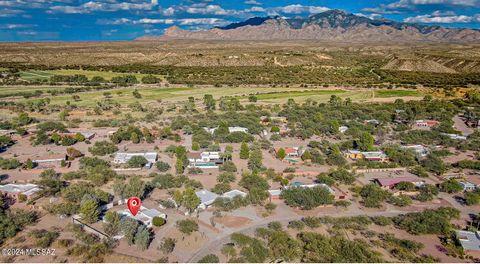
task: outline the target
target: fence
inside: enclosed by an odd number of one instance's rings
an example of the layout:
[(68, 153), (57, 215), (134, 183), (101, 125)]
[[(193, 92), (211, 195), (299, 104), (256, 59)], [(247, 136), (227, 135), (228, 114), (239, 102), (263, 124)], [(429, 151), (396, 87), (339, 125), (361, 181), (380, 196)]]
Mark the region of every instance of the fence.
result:
[(100, 231), (85, 223), (79, 220), (78, 216), (72, 216), (72, 223), (80, 225), (84, 231), (94, 234), (103, 239), (107, 239), (111, 237)]

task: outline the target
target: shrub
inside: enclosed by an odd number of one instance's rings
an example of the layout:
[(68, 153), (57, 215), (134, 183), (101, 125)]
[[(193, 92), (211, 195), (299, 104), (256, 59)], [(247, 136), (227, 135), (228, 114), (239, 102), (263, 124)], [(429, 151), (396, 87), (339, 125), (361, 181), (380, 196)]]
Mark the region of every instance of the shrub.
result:
[(321, 221), (320, 218), (316, 217), (305, 217), (301, 219), (305, 224), (307, 226), (313, 229), (319, 227), (321, 225)]
[(114, 153), (117, 151), (118, 151), (118, 147), (113, 143), (108, 141), (98, 141), (94, 143), (94, 145), (88, 148), (89, 152), (97, 156), (103, 156)]
[(187, 219), (185, 220), (180, 220), (176, 222), (176, 225), (180, 232), (185, 233), (183, 234), (189, 235), (194, 232), (199, 230), (199, 228), (198, 223), (193, 220)]
[(454, 179), (450, 179), (446, 181), (445, 181), (440, 184), (440, 189), (442, 192), (446, 192), (450, 194), (455, 193), (457, 193), (463, 190), (463, 189), (462, 185), (456, 180)]
[(234, 162), (232, 161), (227, 161), (219, 167), (220, 172), (221, 171), (230, 172), (237, 172), (237, 168)]
[(351, 202), (346, 200), (341, 200), (339, 201), (335, 201), (334, 205), (337, 207), (342, 207), (346, 208), (351, 205)]
[(156, 167), (160, 172), (164, 172), (168, 171), (171, 167), (168, 163), (161, 161), (157, 161), (155, 165), (156, 165)]
[(284, 190), (281, 194), (282, 199), (284, 199), (286, 204), (294, 207), (298, 207), (302, 209), (309, 210), (321, 205), (330, 204), (334, 203), (334, 196), (330, 194), (329, 190), (321, 186), (311, 188), (291, 188)]
[(166, 222), (166, 220), (164, 218), (160, 217), (154, 217), (152, 220), (152, 224), (157, 227), (163, 226)]
[(162, 252), (166, 254), (168, 254), (172, 253), (174, 249), (176, 244), (176, 240), (172, 238), (164, 238), (160, 246), (159, 247)]
[(148, 162), (146, 158), (142, 156), (134, 156), (130, 158), (127, 163), (127, 166), (131, 168), (140, 168), (146, 165)]
[(378, 208), (382, 206), (382, 202), (387, 198), (388, 198), (390, 194), (386, 191), (382, 189), (378, 186), (374, 183), (366, 185), (361, 189), (360, 194), (362, 196), (365, 207), (373, 207)]
[(218, 256), (217, 256), (213, 254), (209, 254), (205, 256), (198, 261), (198, 263), (218, 263), (219, 261), (219, 260)]
[(267, 203), (264, 207), (267, 211), (271, 212), (276, 209), (277, 205), (272, 203)]
[(305, 225), (305, 223), (301, 221), (295, 220), (294, 221), (290, 221), (287, 226), (288, 228), (300, 230), (304, 229)]
[(393, 224), (393, 223), (392, 219), (384, 216), (374, 216), (370, 218), (372, 220), (374, 224), (381, 226), (385, 226)]
[(409, 196), (405, 195), (400, 195), (398, 196), (391, 196), (389, 200), (389, 203), (393, 204), (393, 205), (401, 207), (407, 206), (411, 204), (412, 204), (412, 200)]
[(449, 220), (458, 219), (460, 215), (460, 211), (456, 209), (452, 208), (444, 207), (436, 209), (428, 209), (422, 212), (409, 213), (407, 214), (398, 216), (393, 218), (394, 223), (398, 228), (403, 229), (412, 234), (418, 235), (423, 234), (447, 234), (451, 231), (453, 227)]

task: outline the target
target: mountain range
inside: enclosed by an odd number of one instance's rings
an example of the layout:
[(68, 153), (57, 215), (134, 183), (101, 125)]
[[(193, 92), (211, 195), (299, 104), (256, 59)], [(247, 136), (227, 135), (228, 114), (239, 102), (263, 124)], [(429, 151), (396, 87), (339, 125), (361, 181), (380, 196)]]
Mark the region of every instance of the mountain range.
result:
[(145, 41), (181, 39), (204, 40), (303, 40), (363, 42), (447, 42), (480, 43), (480, 30), (460, 28), (447, 28), (442, 26), (400, 22), (386, 19), (372, 19), (338, 10), (330, 10), (304, 18), (300, 17), (294, 18), (283, 18), (278, 16), (268, 17), (254, 17), (242, 22), (233, 23), (223, 27), (218, 27), (207, 30), (197, 30), (193, 31), (183, 30), (175, 26), (166, 29), (163, 36), (146, 36), (136, 39)]

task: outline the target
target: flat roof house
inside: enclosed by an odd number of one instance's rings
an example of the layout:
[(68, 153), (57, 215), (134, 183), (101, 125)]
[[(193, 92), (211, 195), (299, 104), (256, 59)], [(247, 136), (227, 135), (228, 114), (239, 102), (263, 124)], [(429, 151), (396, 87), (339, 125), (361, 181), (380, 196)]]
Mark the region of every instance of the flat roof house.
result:
[(416, 126), (421, 127), (429, 127), (431, 128), (436, 126), (439, 125), (439, 122), (434, 120), (416, 120), (415, 123)]
[(239, 132), (248, 133), (249, 129), (248, 131), (248, 128), (240, 127), (229, 127), (228, 130), (229, 128), (229, 133)]
[(275, 200), (279, 200), (280, 198), (280, 197), (282, 190), (280, 189), (276, 189), (272, 190), (268, 190), (270, 197), (270, 201)]
[(386, 161), (388, 158), (386, 154), (382, 151), (362, 152), (363, 151), (353, 150), (348, 150), (345, 154), (345, 156), (353, 160), (366, 159), (364, 160), (375, 161)]
[(48, 168), (55, 167), (61, 164), (62, 161), (66, 161), (66, 154), (54, 154), (50, 155), (30, 158), (33, 163), (35, 164), (40, 168)]
[(467, 137), (465, 136), (463, 136), (455, 134), (442, 133), (442, 135), (448, 136), (450, 139), (455, 140), (467, 140)]
[(385, 189), (392, 189), (398, 184), (402, 182), (410, 182), (414, 184), (415, 186), (419, 187), (425, 185), (424, 181), (414, 177), (397, 177), (395, 178), (387, 178), (375, 179), (375, 182)]
[(190, 152), (186, 154), (189, 161), (189, 167), (207, 168), (218, 168), (218, 165), (223, 164), (223, 160), (220, 156), (220, 152)]
[(232, 199), (238, 196), (245, 197), (248, 195), (246, 193), (239, 190), (231, 190), (231, 191), (224, 193), (221, 197), (223, 198)]
[(32, 184), (7, 184), (3, 185), (0, 185), (0, 193), (4, 193), (3, 194), (12, 198), (17, 199), (19, 195), (24, 195), (29, 199), (34, 196), (37, 192), (41, 191), (41, 189), (38, 185)]
[(476, 232), (457, 230), (456, 233), (457, 237), (465, 251), (480, 251), (480, 235), (478, 231)]
[[(283, 148), (285, 151), (287, 159), (288, 158), (296, 158), (302, 155), (304, 153), (301, 153), (300, 148), (296, 147), (286, 147), (288, 148)], [(274, 150), (277, 154), (280, 149), (281, 148), (278, 148)]]
[(155, 209), (149, 209), (145, 207), (141, 206), (139, 211), (134, 217), (131, 213), (130, 210), (126, 209), (118, 211), (119, 214), (126, 217), (129, 217), (136, 220), (140, 222), (144, 225), (148, 227), (152, 227), (153, 225), (152, 221), (154, 217), (158, 217), (162, 218), (166, 220), (167, 219), (167, 215)]
[[(239, 132), (248, 133), (248, 128), (240, 127), (228, 127), (229, 133)], [(203, 127), (204, 130), (210, 134), (212, 134), (213, 135), (218, 128), (218, 127), (213, 128)]]
[(45, 163), (49, 163), (60, 162), (66, 160), (66, 155), (64, 154), (54, 154), (56, 155), (52, 155), (41, 157), (37, 157), (39, 158), (32, 159), (32, 162), (39, 164)]
[(203, 189), (204, 190), (198, 191), (195, 193), (196, 195), (200, 200), (201, 201), (199, 206), (198, 207), (199, 209), (203, 209), (203, 210), (209, 207), (219, 196), (216, 194), (207, 190)]
[(474, 184), (470, 182), (464, 181), (460, 181), (459, 183), (462, 187), (464, 192), (467, 192), (476, 190), (477, 186)]
[(363, 155), (365, 160), (374, 161), (386, 161), (388, 158), (386, 154), (382, 151), (376, 151), (372, 152), (362, 152), (362, 156)]
[(150, 163), (155, 163), (157, 160), (157, 152), (136, 153), (124, 153), (118, 152), (120, 153), (116, 153), (113, 163), (118, 164), (124, 164), (128, 162), (132, 157), (137, 156), (142, 156)]
[(406, 145), (401, 147), (404, 149), (412, 149), (415, 153), (417, 157), (417, 158), (421, 158), (426, 157), (429, 153), (428, 149), (422, 145)]

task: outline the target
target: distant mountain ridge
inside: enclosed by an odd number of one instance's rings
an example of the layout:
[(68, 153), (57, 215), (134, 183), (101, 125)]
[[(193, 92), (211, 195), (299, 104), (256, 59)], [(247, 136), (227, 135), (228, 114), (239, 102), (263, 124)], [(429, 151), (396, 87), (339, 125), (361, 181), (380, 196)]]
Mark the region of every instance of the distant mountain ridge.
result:
[(219, 27), (208, 30), (189, 31), (180, 29), (176, 26), (166, 29), (164, 35), (159, 37), (146, 36), (137, 40), (145, 40), (188, 39), (207, 40), (308, 40), (331, 41), (380, 42), (402, 42), (419, 41), (480, 43), (480, 30), (456, 28), (447, 28), (435, 25), (426, 25), (400, 22), (386, 19), (372, 19), (338, 10), (331, 10), (312, 15), (306, 18), (283, 18), (278, 16), (270, 17), (254, 17), (242, 22), (234, 23), (223, 27)]

